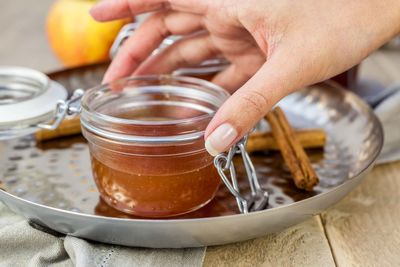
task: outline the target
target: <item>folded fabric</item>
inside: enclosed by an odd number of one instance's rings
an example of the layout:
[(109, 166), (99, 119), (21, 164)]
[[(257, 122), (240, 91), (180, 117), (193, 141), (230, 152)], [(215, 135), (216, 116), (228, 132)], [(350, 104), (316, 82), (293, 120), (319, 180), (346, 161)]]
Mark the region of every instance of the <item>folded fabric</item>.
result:
[(18, 266), (39, 267), (46, 266), (65, 267), (75, 266), (79, 267), (94, 266), (99, 267), (116, 266), (120, 267), (129, 266), (201, 266), (204, 255), (204, 248), (183, 249), (160, 249), (132, 248), (102, 244), (88, 241), (70, 236), (65, 237), (57, 233), (53, 234), (38, 230), (33, 227), (22, 217), (10, 211), (5, 205), (0, 202), (0, 266)]
[[(400, 83), (396, 83), (385, 89), (375, 87), (375, 89), (364, 87), (358, 88), (357, 93), (374, 109), (375, 113), (380, 120), (381, 121), (384, 133), (384, 145), (380, 155), (377, 161), (378, 164), (386, 163), (400, 160)], [(371, 81), (367, 83), (371, 85)]]
[(378, 160), (378, 163), (385, 163), (395, 161), (400, 159), (400, 84), (396, 93), (392, 95), (376, 107), (375, 111), (377, 115), (381, 121), (384, 129), (384, 146)]

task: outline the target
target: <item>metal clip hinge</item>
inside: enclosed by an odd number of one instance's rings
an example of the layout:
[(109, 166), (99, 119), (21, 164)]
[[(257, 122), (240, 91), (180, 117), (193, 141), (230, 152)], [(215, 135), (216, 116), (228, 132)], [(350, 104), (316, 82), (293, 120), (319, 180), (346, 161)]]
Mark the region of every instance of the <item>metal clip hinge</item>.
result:
[[(251, 211), (256, 211), (265, 209), (268, 205), (269, 196), (268, 192), (262, 189), (259, 183), (254, 166), (246, 150), (247, 136), (245, 136), (230, 149), (228, 153), (221, 153), (214, 158), (214, 164), (222, 180), (232, 194), (236, 199), (240, 212), (245, 214)], [(241, 194), (238, 183), (236, 172), (233, 161), (234, 154), (240, 154), (242, 158), (251, 191), (251, 196), (247, 198)]]
[(79, 103), (84, 93), (84, 89), (78, 89), (73, 92), (73, 94), (69, 99), (65, 100), (59, 100), (57, 103), (55, 112), (54, 116), (50, 122), (49, 123), (39, 124), (38, 125), (39, 128), (50, 130), (55, 130), (61, 123), (65, 117), (66, 116), (80, 113), (81, 108)]
[(121, 47), (125, 40), (129, 38), (138, 27), (139, 25), (139, 23), (135, 22), (133, 23), (131, 23), (124, 25), (118, 34), (110, 49), (109, 55), (110, 59), (113, 59), (116, 55), (120, 47)]

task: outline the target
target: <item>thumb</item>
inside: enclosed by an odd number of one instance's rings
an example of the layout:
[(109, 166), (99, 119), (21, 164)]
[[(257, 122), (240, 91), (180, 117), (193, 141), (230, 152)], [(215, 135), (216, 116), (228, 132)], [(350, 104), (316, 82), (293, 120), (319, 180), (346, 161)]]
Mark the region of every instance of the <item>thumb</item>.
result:
[(275, 58), (271, 57), (258, 71), (254, 76), (250, 79), (225, 102), (218, 111), (208, 126), (205, 133), (205, 146), (208, 152), (214, 157), (218, 154), (227, 150), (250, 130), (279, 100), (294, 90), (303, 87), (303, 82), (299, 78), (298, 69), (284, 60), (279, 60), (280, 56)]

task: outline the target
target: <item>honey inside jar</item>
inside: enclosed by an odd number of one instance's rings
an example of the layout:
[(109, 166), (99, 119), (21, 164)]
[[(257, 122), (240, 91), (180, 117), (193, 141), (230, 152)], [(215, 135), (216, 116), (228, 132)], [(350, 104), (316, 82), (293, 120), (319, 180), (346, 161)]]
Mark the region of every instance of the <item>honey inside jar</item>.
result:
[(93, 175), (102, 199), (109, 205), (123, 212), (144, 217), (165, 217), (174, 216), (190, 212), (200, 208), (209, 202), (214, 196), (220, 184), (220, 179), (213, 163), (213, 159), (204, 149), (204, 130), (215, 112), (228, 96), (224, 90), (210, 83), (192, 78), (165, 76), (147, 76), (127, 79), (105, 86), (88, 91), (82, 100), (82, 111), (81, 116), (83, 132), (88, 141), (91, 155)]
[[(118, 210), (147, 217), (166, 217), (186, 213), (199, 208), (208, 203), (214, 196), (218, 187), (220, 180), (213, 165), (209, 164), (203, 167), (183, 173), (162, 173), (153, 175), (127, 172), (108, 165), (92, 157), (92, 163), (95, 180), (103, 199), (111, 206), (115, 206)], [(177, 159), (175, 164), (184, 164)]]

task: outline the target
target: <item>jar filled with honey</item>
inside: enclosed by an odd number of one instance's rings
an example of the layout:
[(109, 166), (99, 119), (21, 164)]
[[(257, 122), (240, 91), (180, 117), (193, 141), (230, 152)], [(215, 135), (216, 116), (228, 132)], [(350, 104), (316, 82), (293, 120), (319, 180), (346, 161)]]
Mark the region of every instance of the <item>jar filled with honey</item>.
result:
[(213, 163), (213, 159), (206, 151), (204, 145), (204, 130), (216, 111), (229, 96), (225, 90), (209, 82), (194, 78), (171, 76), (144, 76), (124, 79), (87, 91), (82, 99), (81, 123), (83, 133), (89, 144), (94, 179), (103, 200), (109, 205), (123, 212), (144, 217), (169, 217), (191, 212), (207, 204), (214, 196), (220, 184), (220, 179)]

